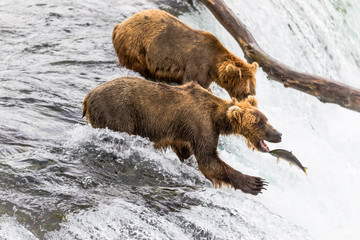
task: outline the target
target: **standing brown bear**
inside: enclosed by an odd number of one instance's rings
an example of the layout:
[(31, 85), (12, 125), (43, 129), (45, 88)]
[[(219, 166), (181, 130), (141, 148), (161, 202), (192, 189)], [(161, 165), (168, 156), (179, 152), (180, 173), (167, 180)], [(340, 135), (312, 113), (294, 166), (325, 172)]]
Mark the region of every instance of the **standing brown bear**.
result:
[(246, 193), (257, 194), (261, 192), (265, 184), (262, 178), (245, 175), (234, 169), (220, 159), (217, 152), (219, 134), (226, 135), (232, 134), (244, 136), (250, 148), (263, 152), (269, 152), (268, 148), (264, 141), (281, 142), (281, 134), (269, 124), (266, 117), (257, 108), (256, 100), (252, 97), (239, 102), (235, 98), (231, 101), (226, 101), (215, 96), (194, 82), (179, 86), (172, 86), (161, 83), (157, 83), (134, 77), (123, 77), (105, 83), (97, 87), (87, 94), (83, 103), (83, 115), (94, 128), (108, 128), (112, 130), (147, 137), (154, 142), (154, 148), (165, 148), (170, 146), (182, 161), (194, 154), (201, 172), (216, 186), (229, 185)]
[(181, 84), (191, 81), (195, 81), (208, 90), (212, 81), (226, 89), (230, 96), (239, 99), (244, 99), (249, 95), (255, 95), (256, 82), (255, 73), (258, 67), (258, 63), (248, 64), (228, 51), (220, 42), (216, 37), (208, 32), (194, 29), (185, 24), (175, 17), (161, 10), (145, 10), (134, 15), (123, 22), (115, 26), (112, 36), (113, 44), (119, 60), (120, 64), (139, 73), (146, 78), (154, 78), (159, 80)]

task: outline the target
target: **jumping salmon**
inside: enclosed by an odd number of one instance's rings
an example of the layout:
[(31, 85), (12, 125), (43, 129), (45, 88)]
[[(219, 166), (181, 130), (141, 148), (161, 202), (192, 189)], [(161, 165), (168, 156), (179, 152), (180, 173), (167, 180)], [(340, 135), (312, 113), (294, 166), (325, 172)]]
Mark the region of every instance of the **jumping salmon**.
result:
[(294, 164), (302, 170), (307, 176), (307, 171), (306, 173), (307, 167), (303, 167), (300, 161), (290, 152), (286, 150), (282, 149), (276, 149), (269, 152), (272, 156), (273, 156), (277, 157), (277, 163), (279, 162), (280, 158), (281, 158), (289, 162), (289, 163), (291, 167), (293, 163)]

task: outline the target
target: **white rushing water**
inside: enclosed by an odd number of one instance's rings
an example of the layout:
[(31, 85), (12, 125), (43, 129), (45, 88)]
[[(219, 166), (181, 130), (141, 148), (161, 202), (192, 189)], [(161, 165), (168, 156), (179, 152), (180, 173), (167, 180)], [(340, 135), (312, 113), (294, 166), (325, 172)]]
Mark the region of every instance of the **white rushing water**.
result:
[[(182, 1), (105, 1), (89, 0), (75, 4), (70, 1), (55, 1), (47, 5), (39, 0), (25, 6), (22, 2), (7, 0), (2, 6), (0, 21), (6, 27), (0, 29), (6, 38), (0, 39), (6, 58), (0, 60), (4, 83), (0, 83), (0, 91), (5, 97), (0, 99), (0, 139), (6, 151), (0, 151), (0, 186), (3, 193), (0, 199), (0, 239), (261, 239), (360, 239), (360, 151), (360, 114), (332, 104), (324, 104), (313, 97), (292, 89), (286, 89), (279, 83), (268, 79), (260, 67), (257, 73), (257, 95), (260, 110), (268, 117), (270, 123), (284, 135), (280, 144), (268, 144), (271, 149), (280, 148), (291, 150), (308, 170), (308, 177), (301, 170), (282, 161), (276, 165), (276, 159), (270, 155), (249, 150), (242, 138), (221, 136), (218, 150), (222, 159), (243, 173), (262, 177), (270, 183), (267, 190), (257, 197), (227, 188), (215, 189), (199, 170), (193, 157), (183, 165), (170, 150), (165, 152), (155, 151), (152, 143), (146, 139), (104, 129), (93, 129), (80, 120), (82, 109), (81, 103), (87, 92), (96, 86), (115, 77), (139, 75), (118, 65), (111, 43), (111, 29), (119, 20), (123, 20), (138, 11), (171, 3), (174, 7)], [(276, 59), (297, 70), (318, 75), (360, 88), (360, 2), (353, 0), (338, 1), (334, 0), (261, 0), (257, 1), (225, 0), (228, 5), (248, 28), (265, 52)], [(179, 18), (194, 28), (206, 30), (214, 34), (231, 51), (243, 59), (243, 53), (235, 41), (204, 6), (197, 2), (193, 11), (185, 10)], [(213, 94), (230, 99), (224, 90), (212, 84)], [(43, 27), (49, 35), (38, 34)]]

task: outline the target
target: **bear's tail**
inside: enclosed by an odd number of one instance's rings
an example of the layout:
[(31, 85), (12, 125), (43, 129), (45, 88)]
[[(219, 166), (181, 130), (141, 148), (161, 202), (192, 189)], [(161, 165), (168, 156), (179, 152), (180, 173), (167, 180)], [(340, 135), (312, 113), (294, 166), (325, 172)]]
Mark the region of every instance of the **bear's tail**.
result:
[(87, 109), (87, 102), (88, 96), (87, 94), (83, 102), (83, 110), (82, 119), (85, 115), (86, 117)]

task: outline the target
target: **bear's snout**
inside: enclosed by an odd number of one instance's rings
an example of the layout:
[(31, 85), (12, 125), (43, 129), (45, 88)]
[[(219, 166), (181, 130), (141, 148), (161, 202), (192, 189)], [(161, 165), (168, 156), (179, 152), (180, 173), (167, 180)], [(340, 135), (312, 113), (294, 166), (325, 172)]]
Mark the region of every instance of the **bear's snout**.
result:
[(278, 143), (282, 141), (282, 133), (281, 133), (277, 131), (277, 133), (275, 135), (275, 141), (274, 142)]
[(281, 133), (272, 127), (270, 127), (266, 133), (266, 138), (264, 140), (275, 143), (278, 143), (282, 141), (282, 133)]
[(282, 141), (282, 133), (278, 132), (280, 131), (274, 130), (274, 132), (270, 135), (270, 139), (268, 141), (275, 143), (278, 143)]

